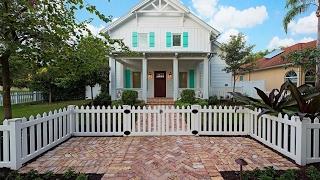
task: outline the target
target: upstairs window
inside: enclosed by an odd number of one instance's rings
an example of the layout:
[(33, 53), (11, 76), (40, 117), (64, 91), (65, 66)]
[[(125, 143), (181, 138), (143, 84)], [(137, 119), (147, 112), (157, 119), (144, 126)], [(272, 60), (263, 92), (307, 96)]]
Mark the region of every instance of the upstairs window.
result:
[(148, 33), (139, 33), (138, 35), (139, 43), (139, 47), (144, 48), (148, 47)]
[(173, 41), (172, 39), (173, 45), (173, 47), (180, 47), (181, 45), (181, 34), (173, 34), (172, 37)]

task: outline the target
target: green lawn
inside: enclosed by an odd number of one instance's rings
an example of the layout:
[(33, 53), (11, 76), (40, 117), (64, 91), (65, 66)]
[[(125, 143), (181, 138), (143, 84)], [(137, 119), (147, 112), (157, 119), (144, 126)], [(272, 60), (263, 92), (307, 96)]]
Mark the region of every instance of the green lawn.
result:
[[(45, 112), (53, 111), (53, 110), (61, 108), (66, 107), (69, 105), (76, 105), (80, 106), (85, 104), (89, 101), (82, 100), (78, 100), (80, 101), (71, 101), (55, 102), (50, 104), (46, 103), (33, 103), (23, 104), (13, 105), (12, 107), (13, 113), (13, 117), (15, 118), (24, 117), (28, 117), (32, 115), (42, 114)], [(0, 124), (2, 124), (3, 118), (3, 107), (0, 107)]]

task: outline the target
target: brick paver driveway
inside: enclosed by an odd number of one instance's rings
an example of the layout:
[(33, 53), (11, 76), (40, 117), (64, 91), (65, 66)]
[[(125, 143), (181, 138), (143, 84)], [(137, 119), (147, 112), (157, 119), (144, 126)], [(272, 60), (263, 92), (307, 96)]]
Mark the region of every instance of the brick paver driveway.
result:
[(52, 171), (56, 173), (62, 173), (70, 167), (79, 172), (103, 174), (106, 179), (114, 178), (125, 179), (206, 179), (215, 179), (221, 177), (220, 172), (225, 171), (239, 171), (238, 165), (234, 162), (236, 158), (243, 157), (249, 164), (244, 170), (251, 170), (274, 165), (276, 169), (282, 169), (295, 168), (296, 165), (274, 152), (251, 139), (243, 137), (206, 137), (184, 136), (160, 136), (158, 137), (89, 137), (73, 138), (35, 160), (35, 161), (24, 166), (20, 171), (25, 172), (35, 168), (38, 172)]

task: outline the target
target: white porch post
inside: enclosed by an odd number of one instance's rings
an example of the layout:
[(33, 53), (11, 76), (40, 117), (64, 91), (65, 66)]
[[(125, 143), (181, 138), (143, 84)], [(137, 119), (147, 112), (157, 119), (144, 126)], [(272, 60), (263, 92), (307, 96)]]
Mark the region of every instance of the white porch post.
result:
[(143, 59), (142, 60), (142, 97), (145, 102), (147, 101), (147, 86), (148, 88), (147, 83), (148, 79), (147, 78), (147, 59), (145, 58)]
[(178, 58), (174, 58), (173, 61), (173, 97), (175, 101), (178, 99), (179, 82), (179, 77), (178, 62)]
[(203, 97), (204, 99), (208, 99), (209, 97), (209, 62), (208, 58), (205, 58), (204, 60), (203, 75), (204, 73), (203, 82)]
[(109, 61), (110, 71), (109, 78), (110, 82), (109, 87), (109, 92), (112, 100), (115, 100), (116, 98), (116, 61), (113, 57), (109, 57)]

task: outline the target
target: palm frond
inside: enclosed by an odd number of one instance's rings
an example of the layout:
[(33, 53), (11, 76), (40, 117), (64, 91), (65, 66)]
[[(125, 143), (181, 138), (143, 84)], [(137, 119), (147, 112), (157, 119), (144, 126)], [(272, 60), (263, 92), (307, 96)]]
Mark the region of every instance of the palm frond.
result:
[[(295, 6), (291, 6), (291, 9), (289, 9), (285, 16), (283, 20), (283, 24), (285, 32), (287, 33), (288, 31), (288, 26), (291, 21), (298, 15), (301, 14), (309, 9), (311, 5), (310, 3), (303, 3)], [(293, 1), (297, 1), (295, 0), (290, 0)]]

